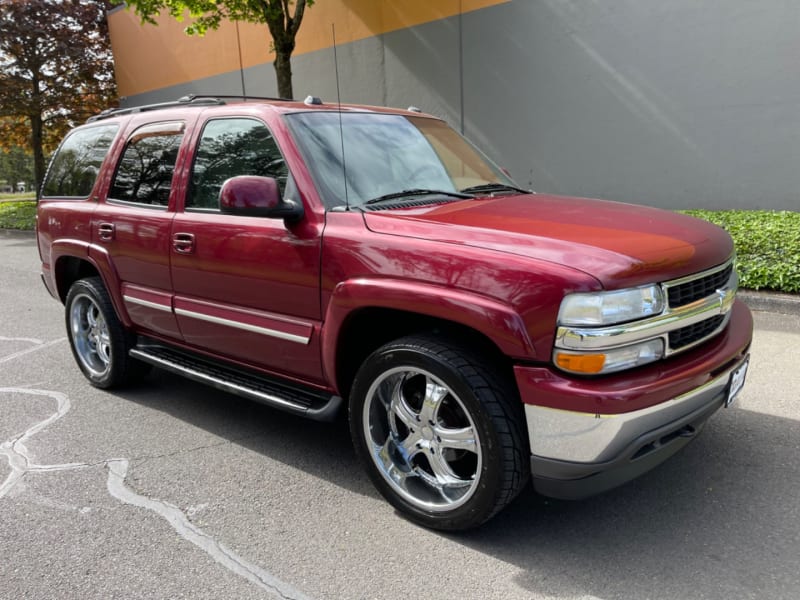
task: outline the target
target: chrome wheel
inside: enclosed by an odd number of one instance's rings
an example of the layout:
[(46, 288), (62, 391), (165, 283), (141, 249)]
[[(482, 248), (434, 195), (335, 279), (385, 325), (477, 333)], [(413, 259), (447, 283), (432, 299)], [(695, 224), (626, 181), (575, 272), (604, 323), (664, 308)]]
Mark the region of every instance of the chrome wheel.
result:
[(368, 389), (363, 407), (362, 421), (368, 453), (381, 475), (393, 490), (416, 508), (432, 512), (450, 511), (466, 503), (473, 495), (478, 485), (483, 459), (478, 431), (469, 412), (460, 398), (448, 385), (428, 371), (418, 368), (401, 366), (383, 372)]
[(106, 320), (100, 308), (93, 298), (86, 293), (75, 295), (70, 306), (70, 313), (69, 322), (73, 346), (77, 357), (86, 369), (94, 376), (101, 377), (107, 373), (111, 364), (111, 338)]

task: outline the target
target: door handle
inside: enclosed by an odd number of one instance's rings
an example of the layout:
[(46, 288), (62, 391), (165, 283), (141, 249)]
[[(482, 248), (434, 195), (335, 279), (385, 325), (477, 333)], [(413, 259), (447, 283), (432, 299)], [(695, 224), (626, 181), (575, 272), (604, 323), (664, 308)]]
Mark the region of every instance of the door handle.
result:
[(115, 228), (114, 224), (110, 223), (100, 223), (98, 226), (98, 236), (101, 241), (113, 241), (115, 234)]
[(194, 252), (195, 240), (194, 234), (188, 233), (174, 233), (172, 240), (172, 244), (175, 251), (181, 254), (190, 254)]

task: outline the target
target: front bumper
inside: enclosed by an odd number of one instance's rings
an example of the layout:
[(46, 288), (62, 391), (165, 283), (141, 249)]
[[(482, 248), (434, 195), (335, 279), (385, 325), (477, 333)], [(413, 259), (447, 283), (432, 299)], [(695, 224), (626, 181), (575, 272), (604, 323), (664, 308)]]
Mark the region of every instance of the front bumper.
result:
[[(515, 369), (525, 409), (531, 452), (532, 475), (535, 489), (544, 495), (558, 498), (577, 499), (603, 492), (639, 476), (667, 459), (696, 437), (707, 420), (724, 404), (730, 385), (731, 376), (746, 360), (752, 333), (752, 319), (747, 308), (737, 301), (728, 328), (717, 338), (690, 352), (651, 369), (640, 369), (611, 378), (572, 380), (539, 368), (519, 367)], [(562, 393), (556, 401), (555, 392)]]

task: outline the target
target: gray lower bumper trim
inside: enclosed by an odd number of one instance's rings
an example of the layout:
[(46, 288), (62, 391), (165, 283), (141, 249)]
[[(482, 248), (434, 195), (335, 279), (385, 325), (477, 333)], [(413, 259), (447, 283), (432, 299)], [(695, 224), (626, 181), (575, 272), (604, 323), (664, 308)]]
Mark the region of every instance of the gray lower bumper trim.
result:
[(724, 403), (725, 397), (723, 389), (709, 404), (677, 420), (645, 434), (634, 440), (614, 459), (606, 462), (589, 464), (560, 461), (534, 456), (531, 460), (534, 488), (543, 495), (556, 498), (575, 500), (598, 494), (623, 484), (645, 473), (663, 462), (679, 451), (697, 436), (706, 422)]
[(532, 455), (545, 459), (581, 463), (601, 464), (614, 459), (635, 440), (648, 433), (711, 405), (718, 407), (729, 385), (731, 374), (744, 361), (738, 361), (703, 386), (675, 398), (641, 410), (621, 414), (607, 415), (580, 413), (532, 405), (525, 406), (530, 445)]

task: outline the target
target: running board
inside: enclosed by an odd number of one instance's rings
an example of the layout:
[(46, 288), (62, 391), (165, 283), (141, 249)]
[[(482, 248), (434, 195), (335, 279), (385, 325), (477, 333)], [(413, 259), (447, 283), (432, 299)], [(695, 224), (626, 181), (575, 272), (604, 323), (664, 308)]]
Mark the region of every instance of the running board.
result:
[(243, 369), (219, 364), (201, 356), (164, 345), (142, 340), (138, 345), (130, 350), (129, 355), (136, 359), (226, 392), (232, 393), (267, 405), (288, 412), (319, 421), (330, 421), (334, 420), (342, 404), (342, 399), (324, 392), (299, 386), (269, 378), (261, 374)]

